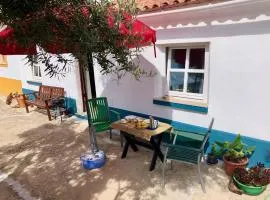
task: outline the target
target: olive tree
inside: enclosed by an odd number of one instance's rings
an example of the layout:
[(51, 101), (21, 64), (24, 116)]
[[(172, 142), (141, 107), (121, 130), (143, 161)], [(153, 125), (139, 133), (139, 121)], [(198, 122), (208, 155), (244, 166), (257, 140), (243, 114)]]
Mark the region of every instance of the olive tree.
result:
[[(123, 33), (123, 25), (128, 31), (134, 19), (126, 16), (136, 16), (136, 5), (134, 0), (119, 0), (115, 1), (105, 0), (0, 0), (0, 23), (12, 27), (14, 31), (14, 37), (19, 45), (26, 47), (34, 44), (41, 48), (36, 55), (28, 55), (27, 58), (30, 63), (40, 62), (47, 66), (45, 70), (49, 76), (56, 76), (60, 74), (64, 75), (68, 70), (69, 63), (76, 59), (80, 62), (80, 67), (93, 72), (93, 62), (95, 61), (100, 65), (102, 74), (116, 73), (118, 78), (129, 72), (138, 80), (142, 75), (150, 75), (133, 62), (134, 56), (137, 56), (141, 49), (138, 45), (139, 44), (140, 36), (132, 34)], [(60, 53), (69, 53), (74, 59), (68, 59)], [(130, 49), (127, 47), (131, 45), (135, 48)], [(97, 149), (95, 141), (93, 147)], [(46, 53), (53, 51), (54, 54)]]

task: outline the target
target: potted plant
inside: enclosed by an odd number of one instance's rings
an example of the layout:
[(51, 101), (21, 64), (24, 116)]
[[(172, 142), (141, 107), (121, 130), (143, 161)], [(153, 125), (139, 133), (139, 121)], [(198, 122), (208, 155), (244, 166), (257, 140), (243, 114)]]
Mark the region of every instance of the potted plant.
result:
[(17, 91), (14, 95), (16, 100), (17, 100), (17, 102), (20, 108), (25, 107), (25, 102), (23, 94), (18, 94)]
[(7, 97), (6, 100), (6, 104), (9, 105), (11, 105), (13, 99), (16, 99), (19, 107), (25, 107), (25, 102), (23, 94), (18, 94), (18, 92), (14, 93), (10, 93)]
[(255, 147), (253, 146), (248, 148), (247, 145), (242, 142), (240, 134), (235, 138), (236, 139), (232, 142), (227, 141), (223, 142), (220, 142), (216, 141), (215, 144), (219, 145), (220, 150), (219, 150), (221, 155), (223, 155), (224, 166), (226, 174), (230, 176), (232, 175), (234, 170), (237, 168), (246, 168), (247, 165), (249, 161), (248, 157), (252, 154), (255, 149)]
[(208, 152), (207, 159), (207, 164), (210, 165), (216, 164), (218, 163), (218, 159), (219, 153), (217, 149), (217, 144), (213, 143), (215, 144), (212, 144), (211, 152), (209, 154)]
[(233, 179), (236, 185), (245, 193), (251, 195), (258, 195), (262, 193), (270, 182), (270, 171), (264, 168), (264, 164), (258, 163), (257, 165), (249, 169), (240, 168), (236, 169), (235, 170), (233, 174)]

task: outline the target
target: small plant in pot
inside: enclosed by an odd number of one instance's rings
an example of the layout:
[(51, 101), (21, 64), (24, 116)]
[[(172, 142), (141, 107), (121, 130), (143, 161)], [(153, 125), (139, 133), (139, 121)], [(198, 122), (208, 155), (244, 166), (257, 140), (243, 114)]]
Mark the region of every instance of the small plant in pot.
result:
[(25, 107), (25, 102), (23, 94), (18, 94), (17, 91), (14, 95), (17, 101), (18, 105), (20, 108)]
[(248, 157), (252, 154), (255, 149), (255, 146), (249, 147), (248, 149), (247, 145), (242, 142), (240, 134), (239, 134), (232, 143), (227, 141), (225, 142), (220, 142), (216, 141), (215, 144), (217, 144), (220, 149), (220, 152), (223, 157), (225, 171), (227, 175), (232, 176), (233, 172), (236, 168), (246, 168), (247, 165), (249, 161)]
[(236, 169), (235, 170), (233, 174), (233, 179), (235, 183), (238, 187), (240, 189), (245, 193), (251, 195), (258, 195), (262, 193), (270, 182), (270, 171), (264, 168), (264, 166), (262, 163), (258, 163), (257, 165), (249, 169), (240, 168)]
[(207, 158), (207, 164), (209, 165), (213, 165), (218, 163), (218, 159), (219, 153), (217, 149), (217, 144), (214, 143), (212, 146), (211, 151), (212, 152), (208, 153)]

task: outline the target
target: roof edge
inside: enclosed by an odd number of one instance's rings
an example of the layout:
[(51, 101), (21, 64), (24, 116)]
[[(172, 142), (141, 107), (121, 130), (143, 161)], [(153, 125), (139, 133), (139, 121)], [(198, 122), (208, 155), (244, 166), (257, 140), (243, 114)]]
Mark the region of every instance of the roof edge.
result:
[(263, 2), (269, 2), (269, 0), (255, 0), (257, 1), (251, 0), (232, 0), (230, 1), (214, 3), (210, 3), (198, 6), (192, 7), (183, 8), (165, 9), (159, 9), (158, 11), (152, 12), (142, 13), (137, 15), (138, 18), (146, 18), (156, 16), (173, 14), (178, 13), (190, 12), (197, 11), (205, 10), (222, 8), (227, 7), (232, 7), (245, 5), (250, 4), (255, 4)]

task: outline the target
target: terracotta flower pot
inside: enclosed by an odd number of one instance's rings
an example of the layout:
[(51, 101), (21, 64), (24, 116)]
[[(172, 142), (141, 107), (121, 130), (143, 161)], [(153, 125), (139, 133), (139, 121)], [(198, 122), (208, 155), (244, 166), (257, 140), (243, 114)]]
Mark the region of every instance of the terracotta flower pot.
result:
[(25, 107), (25, 103), (23, 95), (20, 95), (16, 96), (16, 99), (18, 103), (19, 107)]
[(223, 156), (224, 165), (225, 171), (227, 175), (232, 176), (233, 173), (236, 168), (246, 168), (246, 165), (247, 167), (249, 161), (247, 157), (243, 159), (243, 161), (239, 163), (232, 162), (227, 160), (225, 156)]

